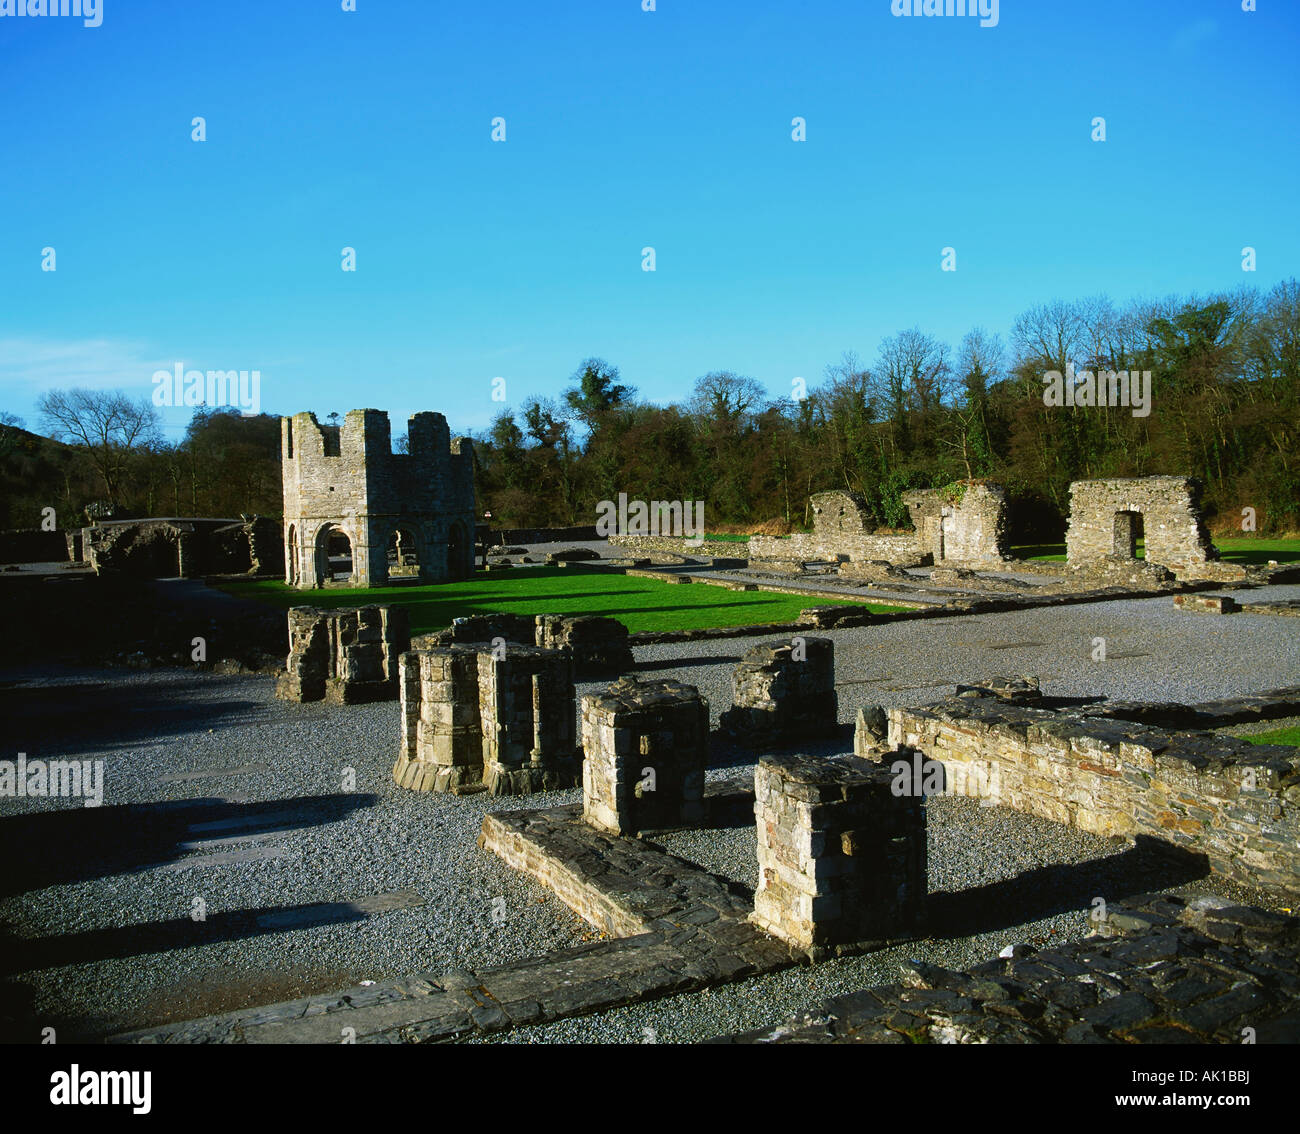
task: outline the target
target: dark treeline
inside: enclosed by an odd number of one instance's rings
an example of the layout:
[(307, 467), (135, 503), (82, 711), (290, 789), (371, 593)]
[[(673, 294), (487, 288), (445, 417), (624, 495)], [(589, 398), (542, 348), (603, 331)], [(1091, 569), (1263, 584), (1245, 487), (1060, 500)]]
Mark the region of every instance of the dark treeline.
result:
[[(559, 398), (527, 398), (518, 409), (505, 409), (476, 441), (480, 512), (491, 510), (493, 526), (518, 527), (593, 523), (598, 503), (626, 492), (631, 499), (705, 500), (708, 527), (779, 531), (808, 524), (808, 495), (836, 487), (862, 494), (878, 527), (906, 525), (903, 492), (969, 478), (992, 478), (1010, 487), (1019, 536), (1063, 531), (1072, 479), (1188, 473), (1205, 483), (1207, 508), (1221, 529), (1235, 525), (1243, 507), (1255, 508), (1261, 533), (1300, 529), (1300, 476), (1296, 453), (1300, 372), (1300, 285), (1292, 278), (1263, 295), (1255, 290), (1116, 305), (1104, 297), (1039, 305), (1018, 317), (1007, 338), (975, 328), (955, 347), (914, 327), (885, 339), (869, 363), (850, 351), (826, 368), (822, 381), (776, 399), (755, 379), (719, 370), (696, 379), (683, 402), (660, 406), (639, 399), (614, 366), (597, 358), (582, 363)], [(89, 507), (127, 515), (280, 513), (279, 418), (199, 409), (179, 444), (162, 443), (151, 406), (114, 395), (55, 390), (41, 401), (41, 425), (60, 445), (17, 428), (17, 420), (0, 414), (0, 526), (37, 527), (41, 507), (56, 506), (62, 527)], [(1050, 407), (1044, 404), (1044, 373), (1077, 370), (1151, 371), (1150, 415), (1136, 417), (1128, 406)]]

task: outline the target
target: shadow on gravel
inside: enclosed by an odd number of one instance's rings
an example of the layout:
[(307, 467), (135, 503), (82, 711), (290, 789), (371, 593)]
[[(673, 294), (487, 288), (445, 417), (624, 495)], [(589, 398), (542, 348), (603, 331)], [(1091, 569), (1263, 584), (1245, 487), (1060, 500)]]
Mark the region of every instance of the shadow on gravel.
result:
[(642, 662), (631, 667), (633, 671), (637, 672), (667, 670), (673, 670), (690, 667), (717, 664), (739, 663), (743, 658), (739, 655), (721, 655), (688, 657)]
[(126, 926), (116, 926), (70, 934), (25, 940), (8, 934), (0, 938), (5, 947), (4, 975), (49, 969), (64, 966), (197, 947), (201, 945), (295, 931), (328, 925), (363, 922), (374, 916), (345, 901), (294, 906), (264, 907), (209, 914), (204, 920), (196, 922), (188, 917)]
[(927, 898), (927, 935), (940, 938), (963, 938), (1026, 924), (1064, 913), (1092, 910), (1094, 897), (1102, 896), (1109, 904), (1132, 894), (1165, 889), (1206, 877), (1211, 872), (1205, 856), (1182, 850), (1158, 839), (1140, 835), (1135, 837), (1135, 845), (1116, 855), (1080, 863), (1045, 866), (1019, 874), (1014, 878), (957, 892), (939, 891)]
[(0, 898), (120, 873), (135, 872), (175, 861), (190, 853), (179, 844), (229, 837), (254, 835), (265, 831), (321, 826), (344, 819), (354, 811), (376, 805), (378, 797), (372, 794), (343, 793), (328, 795), (296, 797), (253, 804), (238, 804), (216, 798), (99, 808), (74, 807), (0, 818), (0, 860), (7, 865), (0, 878)]
[(249, 700), (212, 700), (214, 685), (200, 678), (188, 678), (156, 685), (133, 685), (113, 680), (109, 670), (105, 681), (30, 687), (21, 685), (0, 689), (0, 719), (6, 722), (6, 747), (14, 752), (25, 752), (31, 760), (43, 758), (53, 748), (62, 757), (103, 751), (106, 743), (156, 742), (160, 737), (172, 737), (252, 720), (266, 720), (267, 705)]

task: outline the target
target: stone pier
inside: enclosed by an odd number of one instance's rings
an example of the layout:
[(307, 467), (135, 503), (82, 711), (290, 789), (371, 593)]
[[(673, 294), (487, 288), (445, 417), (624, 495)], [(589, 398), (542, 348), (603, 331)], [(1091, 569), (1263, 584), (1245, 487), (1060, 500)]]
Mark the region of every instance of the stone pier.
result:
[(914, 936), (920, 926), (927, 887), (926, 803), (922, 795), (893, 795), (891, 774), (880, 766), (850, 755), (823, 759), (792, 755), (762, 757), (756, 770), (755, 789), (759, 875), (753, 918), (758, 926), (818, 959)]
[(277, 682), (276, 693), (282, 699), (303, 702), (325, 700), (335, 703), (349, 704), (398, 699), (398, 658), (410, 647), (408, 613), (401, 607), (369, 606), (351, 609), (324, 610), (308, 607), (294, 607), (287, 612), (290, 649), (285, 672)]
[(478, 694), (485, 785), (493, 795), (516, 795), (575, 786), (580, 776), (580, 759), (574, 737), (575, 699), (572, 657), (563, 651), (516, 645), (478, 654)]
[(494, 650), (461, 645), (406, 653), (401, 660), (402, 737), (393, 773), (396, 783), (413, 790), (463, 793), (485, 789), (496, 795), (515, 795), (573, 787), (581, 780), (581, 755), (574, 738), (575, 699), (572, 659), (565, 652), (507, 643)]
[(633, 678), (622, 678), (601, 694), (584, 696), (582, 716), (584, 820), (596, 828), (622, 835), (700, 825), (704, 817), (703, 793), (708, 751), (709, 705), (695, 687), (673, 681), (641, 682)]
[(834, 682), (834, 641), (825, 637), (795, 637), (791, 641), (760, 644), (748, 650), (733, 676), (733, 707), (721, 715), (720, 727), (742, 743), (796, 743), (836, 733), (838, 705)]

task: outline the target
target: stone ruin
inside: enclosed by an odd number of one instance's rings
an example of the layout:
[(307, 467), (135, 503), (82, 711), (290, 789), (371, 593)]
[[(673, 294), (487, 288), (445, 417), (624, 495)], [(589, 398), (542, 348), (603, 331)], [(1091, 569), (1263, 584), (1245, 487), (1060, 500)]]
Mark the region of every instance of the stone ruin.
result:
[(804, 756), (764, 756), (755, 773), (755, 811), (758, 835), (759, 878), (752, 921), (818, 959), (845, 950), (864, 948), (914, 936), (922, 923), (927, 885), (927, 834), (924, 796), (893, 794), (891, 775), (884, 768), (853, 756), (814, 759)]
[(1185, 573), (1219, 559), (1206, 527), (1200, 505), (1202, 486), (1192, 477), (1154, 476), (1145, 478), (1077, 481), (1071, 485), (1069, 523), (1066, 540), (1068, 566), (1079, 570), (1133, 567), (1139, 528), (1145, 540), (1145, 563)]
[(635, 664), (626, 627), (615, 619), (591, 616), (538, 615), (534, 617), (495, 613), (458, 618), (448, 628), (422, 640), (430, 647), (475, 643), (491, 643), (498, 639), (514, 644), (530, 644), (567, 653), (573, 658), (575, 680), (584, 680), (618, 675)]
[(102, 521), (66, 535), (67, 551), (71, 562), (87, 562), (97, 574), (143, 578), (201, 578), (207, 575), (236, 574), (262, 575), (282, 572), (280, 524), (271, 518), (247, 514), (238, 520), (198, 518), (161, 518), (144, 520)]
[(876, 535), (870, 529), (868, 509), (865, 500), (857, 493), (836, 490), (815, 494), (810, 497), (814, 529), (811, 534), (797, 533), (787, 537), (752, 536), (748, 544), (751, 558), (788, 561), (847, 560), (852, 562), (878, 560), (906, 566), (922, 565), (915, 537), (911, 535)]
[(472, 442), (465, 438), (451, 439), (445, 417), (429, 412), (416, 413), (408, 422), (408, 453), (393, 453), (388, 415), (376, 409), (350, 410), (341, 427), (321, 426), (311, 412), (282, 418), (285, 582), (300, 588), (342, 585), (371, 588), (397, 578), (433, 583), (469, 578), (474, 568), (475, 513)]
[(1001, 567), (1011, 558), (1008, 531), (1007, 490), (1001, 485), (986, 481), (959, 482), (953, 489), (927, 489), (908, 492), (903, 497), (916, 532), (917, 551), (923, 557), (930, 556), (934, 564), (955, 563)]
[(749, 649), (733, 675), (733, 707), (721, 715), (720, 727), (743, 744), (783, 744), (834, 735), (837, 729), (838, 702), (834, 674), (834, 643), (830, 638), (796, 637), (790, 641), (760, 644)]
[(623, 677), (603, 693), (584, 696), (582, 708), (584, 819), (595, 828), (617, 834), (634, 836), (643, 831), (699, 826), (704, 816), (703, 792), (708, 753), (709, 706), (696, 688), (674, 681), (645, 682)]
[(337, 704), (357, 704), (398, 698), (398, 659), (409, 647), (409, 622), (404, 608), (373, 605), (350, 609), (322, 610), (309, 607), (294, 607), (287, 612), (290, 647), (285, 673), (277, 681), (276, 694), (280, 699), (303, 702), (326, 700)]
[(1211, 871), (1241, 883), (1293, 896), (1300, 893), (1300, 755), (1295, 747), (1258, 744), (1205, 731), (1232, 722), (1300, 712), (1300, 688), (1200, 706), (1110, 703), (1065, 709), (1050, 708), (1033, 681), (1019, 678), (961, 687), (961, 695), (916, 708), (877, 709), (860, 714), (854, 752), (885, 765), (901, 750), (915, 750), (943, 766), (944, 782), (973, 785), (997, 804), (1106, 837), (1148, 837), (1184, 853), (1202, 857)]
[(462, 645), (407, 652), (400, 659), (401, 742), (392, 776), (399, 785), (414, 790), (461, 794), (482, 789), (494, 795), (516, 795), (575, 786), (580, 781), (582, 757), (574, 738), (575, 700), (572, 657), (562, 651), (512, 643), (494, 649)]

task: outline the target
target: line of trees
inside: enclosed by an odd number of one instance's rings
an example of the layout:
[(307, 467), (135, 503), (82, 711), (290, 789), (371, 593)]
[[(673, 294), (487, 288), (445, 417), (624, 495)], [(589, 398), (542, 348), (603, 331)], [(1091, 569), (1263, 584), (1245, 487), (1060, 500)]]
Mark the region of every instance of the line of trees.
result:
[[(775, 398), (754, 378), (723, 370), (697, 377), (683, 400), (662, 406), (640, 399), (615, 366), (595, 357), (582, 362), (559, 397), (532, 397), (500, 414), (475, 441), (480, 512), (491, 510), (494, 526), (544, 526), (594, 522), (597, 504), (623, 492), (640, 499), (705, 500), (709, 525), (775, 532), (807, 525), (809, 494), (836, 487), (860, 493), (881, 528), (906, 524), (905, 491), (974, 478), (992, 478), (1010, 487), (1023, 535), (1045, 536), (1063, 529), (1072, 479), (1186, 473), (1204, 481), (1208, 510), (1225, 524), (1250, 505), (1265, 532), (1300, 530), (1300, 471), (1296, 451), (1300, 381), (1300, 285), (1291, 278), (1264, 294), (1254, 290), (1115, 305), (1106, 296), (1037, 305), (1017, 318), (1007, 338), (976, 327), (955, 347), (915, 327), (884, 339), (870, 363), (846, 351), (814, 388)], [(79, 517), (89, 505), (129, 515), (278, 513), (281, 508), (278, 417), (198, 409), (181, 443), (162, 443), (153, 406), (118, 395), (53, 390), (41, 401), (41, 425), (60, 445), (23, 431), (16, 420), (0, 414), (0, 526), (33, 526), (41, 506)], [(1053, 408), (1044, 404), (1044, 373), (1075, 369), (1152, 372), (1151, 415), (1138, 418), (1125, 406)]]

